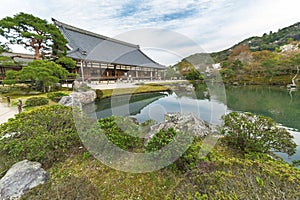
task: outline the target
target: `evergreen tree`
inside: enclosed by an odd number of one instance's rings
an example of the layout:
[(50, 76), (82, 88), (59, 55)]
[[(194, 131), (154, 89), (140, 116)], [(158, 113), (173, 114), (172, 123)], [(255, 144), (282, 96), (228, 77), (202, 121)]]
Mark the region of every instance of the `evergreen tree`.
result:
[(66, 78), (68, 74), (67, 70), (62, 67), (59, 65), (53, 62), (38, 60), (36, 60), (29, 63), (27, 67), (23, 67), (21, 71), (9, 71), (6, 76), (5, 80), (2, 82), (5, 84), (12, 84), (16, 82), (16, 81), (21, 82), (26, 82), (30, 81), (32, 87), (36, 89), (44, 92), (51, 86)]
[(45, 20), (39, 18), (32, 15), (21, 12), (21, 13), (14, 15), (14, 17), (6, 17), (0, 20), (0, 34), (8, 40), (10, 44), (19, 44), (24, 46), (24, 48), (35, 52), (35, 59), (38, 60), (42, 58), (46, 55), (59, 56), (66, 54), (66, 45), (67, 41), (60, 32), (54, 25), (49, 23)]

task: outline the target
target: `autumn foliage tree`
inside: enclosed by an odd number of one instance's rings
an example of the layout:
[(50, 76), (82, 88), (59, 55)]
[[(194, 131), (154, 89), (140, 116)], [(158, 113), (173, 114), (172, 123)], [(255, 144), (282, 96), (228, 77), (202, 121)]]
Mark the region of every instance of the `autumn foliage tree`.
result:
[(8, 40), (10, 44), (18, 44), (24, 46), (24, 48), (34, 52), (35, 54), (35, 59), (38, 60), (42, 58), (46, 55), (60, 56), (66, 53), (66, 45), (67, 41), (60, 32), (54, 25), (49, 23), (45, 20), (39, 18), (32, 15), (21, 12), (21, 13), (14, 15), (14, 17), (6, 17), (0, 20), (0, 34)]

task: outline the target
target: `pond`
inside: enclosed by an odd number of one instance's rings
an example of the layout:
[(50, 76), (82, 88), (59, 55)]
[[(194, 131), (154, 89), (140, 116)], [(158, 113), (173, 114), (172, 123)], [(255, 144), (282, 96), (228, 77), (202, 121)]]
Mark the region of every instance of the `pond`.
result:
[(232, 111), (245, 111), (270, 117), (281, 125), (289, 128), (294, 136), (298, 146), (296, 155), (288, 157), (284, 154), (278, 154), (290, 163), (293, 160), (300, 160), (300, 133), (298, 132), (300, 129), (300, 91), (289, 91), (285, 88), (273, 87), (251, 86), (233, 87), (226, 87), (225, 93), (217, 92), (218, 88), (221, 92), (222, 87), (213, 89), (217, 90), (212, 92), (203, 85), (194, 85), (195, 90), (192, 92), (181, 88), (168, 93), (160, 93), (156, 92), (144, 94), (132, 95), (114, 96), (111, 98), (104, 99), (96, 103), (96, 112), (97, 118), (107, 117), (112, 115), (129, 116), (136, 118), (138, 122), (143, 122), (147, 120), (152, 119), (158, 122), (162, 121), (166, 112), (177, 112), (194, 113), (207, 122), (218, 125), (222, 123), (221, 116)]

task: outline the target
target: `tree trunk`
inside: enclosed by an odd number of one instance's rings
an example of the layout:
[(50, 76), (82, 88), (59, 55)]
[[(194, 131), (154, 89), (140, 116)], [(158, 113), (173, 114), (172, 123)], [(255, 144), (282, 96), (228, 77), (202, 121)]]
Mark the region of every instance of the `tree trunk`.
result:
[(40, 49), (37, 45), (35, 48), (34, 46), (35, 52), (35, 60), (40, 60), (40, 52), (39, 51)]

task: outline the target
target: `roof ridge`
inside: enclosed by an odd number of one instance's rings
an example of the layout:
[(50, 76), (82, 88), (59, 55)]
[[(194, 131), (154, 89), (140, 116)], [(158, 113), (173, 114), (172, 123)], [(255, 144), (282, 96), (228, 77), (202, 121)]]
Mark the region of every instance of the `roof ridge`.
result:
[(25, 53), (13, 52), (7, 52), (3, 51), (5, 52), (0, 53), (0, 55), (5, 54), (15, 56), (25, 56), (30, 57), (30, 56), (34, 57), (34, 54)]
[(61, 26), (68, 29), (79, 32), (83, 34), (89, 35), (106, 40), (117, 43), (131, 47), (139, 49), (140, 48), (139, 45), (137, 45), (126, 42), (112, 38), (99, 34), (86, 30), (61, 22), (53, 18), (52, 19), (52, 20), (56, 26)]

